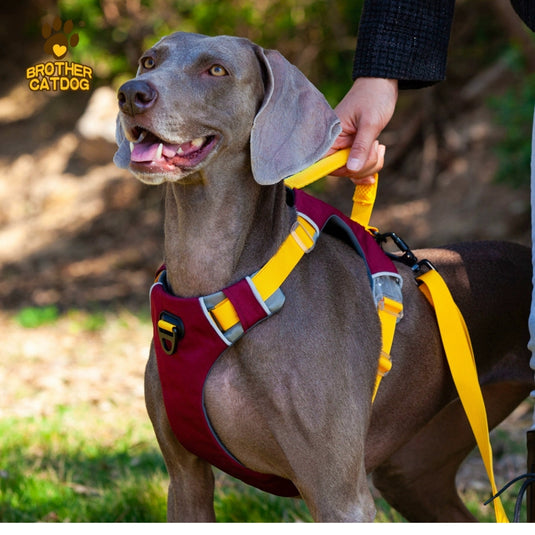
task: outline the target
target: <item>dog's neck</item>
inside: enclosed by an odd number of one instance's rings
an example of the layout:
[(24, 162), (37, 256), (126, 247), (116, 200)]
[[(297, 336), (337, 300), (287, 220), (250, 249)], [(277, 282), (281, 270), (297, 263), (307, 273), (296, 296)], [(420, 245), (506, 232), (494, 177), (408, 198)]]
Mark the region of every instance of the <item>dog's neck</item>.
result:
[(220, 290), (243, 277), (256, 271), (272, 256), (289, 231), (291, 216), (285, 201), (285, 190), (282, 184), (266, 187), (259, 186), (252, 178), (238, 189), (215, 187), (206, 180), (186, 183), (167, 184), (165, 203), (165, 259), (168, 281), (174, 294), (183, 297), (206, 295)]

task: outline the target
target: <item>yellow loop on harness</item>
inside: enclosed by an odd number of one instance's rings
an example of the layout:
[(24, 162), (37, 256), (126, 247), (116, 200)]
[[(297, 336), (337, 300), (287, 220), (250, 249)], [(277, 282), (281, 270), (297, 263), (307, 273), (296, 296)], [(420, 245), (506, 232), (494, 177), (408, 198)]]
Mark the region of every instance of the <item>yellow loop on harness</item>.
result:
[[(455, 386), (476, 440), (491, 486), (493, 495), (497, 495), (497, 490), (494, 477), (492, 451), (490, 442), (487, 415), (481, 390), (479, 384), (473, 351), (468, 331), (462, 315), (454, 301), (444, 281), (437, 271), (433, 269), (415, 278), (420, 282), (420, 289), (435, 310), (445, 352)], [(508, 519), (498, 496), (494, 501), (496, 520), (500, 523), (507, 523)]]
[(363, 184), (356, 185), (353, 197), (353, 205), (351, 215), (351, 219), (356, 222), (369, 229), (369, 223), (375, 202), (378, 185), (378, 176), (377, 172), (374, 176), (375, 180), (374, 184)]
[[(346, 148), (322, 159), (305, 169), (285, 179), (285, 184), (290, 187), (300, 189), (324, 177), (345, 165), (349, 155), (350, 149)], [(375, 184), (360, 184), (356, 185), (353, 197), (353, 205), (351, 215), (352, 220), (369, 229), (369, 222), (375, 201), (378, 183), (378, 174), (374, 174)]]

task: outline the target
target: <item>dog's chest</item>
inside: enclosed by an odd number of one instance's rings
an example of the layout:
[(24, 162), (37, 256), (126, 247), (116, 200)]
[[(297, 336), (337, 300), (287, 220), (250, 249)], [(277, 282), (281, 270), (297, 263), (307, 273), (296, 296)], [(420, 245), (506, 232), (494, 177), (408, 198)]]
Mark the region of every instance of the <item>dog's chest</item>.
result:
[[(255, 467), (256, 471), (267, 472), (270, 468), (262, 463), (262, 459), (274, 459), (277, 454), (276, 446), (269, 441), (269, 427), (265, 420), (265, 414), (269, 412), (265, 405), (270, 403), (260, 391), (254, 389), (260, 381), (258, 377), (247, 381), (248, 374), (241, 367), (241, 356), (236, 353), (233, 348), (229, 348), (218, 360), (211, 369), (204, 386), (204, 402), (206, 414), (216, 434), (229, 451), (234, 453), (245, 465)], [(281, 456), (279, 464), (285, 460)]]

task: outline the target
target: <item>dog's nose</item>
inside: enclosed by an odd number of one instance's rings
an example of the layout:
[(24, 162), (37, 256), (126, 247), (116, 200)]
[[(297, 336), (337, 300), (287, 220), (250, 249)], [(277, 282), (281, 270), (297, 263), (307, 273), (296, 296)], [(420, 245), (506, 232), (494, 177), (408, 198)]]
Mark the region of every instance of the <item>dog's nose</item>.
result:
[(158, 96), (157, 92), (151, 85), (146, 82), (137, 80), (130, 80), (122, 85), (118, 91), (118, 98), (119, 106), (122, 112), (133, 117), (137, 114), (142, 114), (152, 107)]

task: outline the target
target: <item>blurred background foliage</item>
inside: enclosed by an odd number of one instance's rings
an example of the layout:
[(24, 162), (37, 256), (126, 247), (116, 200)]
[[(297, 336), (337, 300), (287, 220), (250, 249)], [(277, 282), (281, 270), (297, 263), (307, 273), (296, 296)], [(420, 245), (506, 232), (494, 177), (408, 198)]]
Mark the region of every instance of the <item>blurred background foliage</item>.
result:
[(73, 56), (80, 61), (92, 64), (100, 78), (107, 80), (126, 73), (130, 76), (135, 70), (139, 54), (162, 36), (178, 30), (214, 35), (225, 34), (245, 37), (267, 48), (278, 48), (314, 81), (320, 83), (322, 91), (333, 104), (340, 100), (350, 83), (351, 67), (362, 0), (332, 2), (320, 0), (131, 0), (60, 0), (58, 7), (61, 18), (84, 22), (84, 26), (79, 46), (73, 50)]
[[(22, 73), (25, 63), (19, 59), (39, 50), (42, 45), (40, 30), (43, 23), (59, 16), (64, 20), (72, 19), (81, 39), (79, 45), (71, 50), (72, 60), (93, 65), (98, 85), (111, 84), (116, 87), (135, 72), (139, 54), (164, 35), (179, 30), (211, 34), (228, 34), (246, 37), (267, 48), (277, 48), (315, 83), (334, 107), (350, 87), (352, 61), (363, 0), (21, 0), (3, 4), (0, 37), (6, 56), (12, 59), (15, 71)], [(471, 100), (475, 100), (485, 93), (486, 85), (495, 84), (500, 77), (503, 90), (497, 102), (485, 102), (493, 111), (497, 126), (505, 129), (507, 141), (497, 143), (497, 153), (501, 162), (498, 177), (514, 184), (525, 183), (529, 164), (529, 134), (532, 117), (532, 103), (535, 98), (535, 79), (530, 75), (535, 69), (535, 37), (523, 25), (506, 0), (457, 0), (448, 62), (447, 83), (435, 85), (433, 105), (450, 97), (452, 88), (472, 90)], [(434, 120), (439, 124), (456, 113), (461, 112), (468, 99), (462, 98), (433, 111)], [(398, 110), (414, 107), (416, 98), (407, 92), (401, 94)], [(0, 73), (0, 82), (12, 77), (9, 69)], [(24, 43), (24, 53), (20, 46), (22, 39)], [(467, 86), (472, 81), (477, 87)]]

